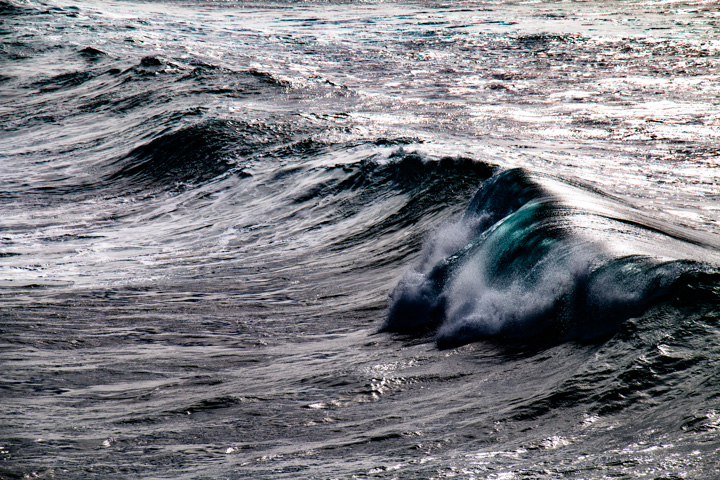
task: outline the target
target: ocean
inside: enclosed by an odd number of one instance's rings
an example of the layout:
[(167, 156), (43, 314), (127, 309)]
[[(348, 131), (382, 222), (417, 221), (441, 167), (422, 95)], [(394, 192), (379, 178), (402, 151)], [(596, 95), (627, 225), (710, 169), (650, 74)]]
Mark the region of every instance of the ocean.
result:
[(714, 1), (405, 1), (1, 0), (0, 22), (0, 478), (5, 479), (665, 479), (716, 479), (720, 462), (720, 10)]

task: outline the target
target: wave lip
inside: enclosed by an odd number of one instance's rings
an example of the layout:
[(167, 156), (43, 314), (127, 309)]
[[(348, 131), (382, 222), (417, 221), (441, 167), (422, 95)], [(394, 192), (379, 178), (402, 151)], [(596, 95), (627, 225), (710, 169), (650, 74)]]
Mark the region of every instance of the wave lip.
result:
[(488, 337), (520, 342), (582, 340), (590, 340), (610, 336), (627, 319), (641, 315), (647, 310), (672, 295), (696, 273), (714, 270), (708, 265), (689, 260), (661, 260), (646, 254), (615, 255), (589, 232), (583, 230), (576, 218), (593, 214), (568, 207), (561, 199), (547, 190), (521, 169), (512, 169), (493, 176), (481, 185), (461, 220), (437, 230), (424, 246), (420, 262), (405, 274), (391, 294), (387, 318), (381, 330), (401, 333), (433, 335), (439, 347), (453, 347)]

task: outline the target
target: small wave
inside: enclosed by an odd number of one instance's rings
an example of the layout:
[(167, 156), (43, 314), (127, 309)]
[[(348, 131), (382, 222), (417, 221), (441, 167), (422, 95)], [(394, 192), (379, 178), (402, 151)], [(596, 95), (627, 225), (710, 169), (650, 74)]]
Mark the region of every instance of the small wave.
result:
[[(303, 202), (318, 197), (322, 197), (344, 191), (354, 191), (364, 198), (363, 202), (378, 194), (378, 190), (410, 191), (430, 193), (427, 190), (446, 190), (450, 192), (461, 187), (459, 183), (477, 182), (487, 178), (493, 173), (493, 166), (464, 157), (444, 157), (436, 160), (428, 158), (419, 153), (398, 148), (387, 159), (372, 156), (351, 164), (345, 164), (328, 167), (328, 171), (341, 170), (345, 173), (332, 183), (319, 183), (302, 196), (297, 198), (297, 202)], [(392, 141), (384, 139), (372, 142), (377, 145), (393, 145), (405, 140), (401, 139)]]
[[(358, 144), (310, 145), (315, 150), (325, 149), (320, 155), (326, 161), (341, 152), (345, 155), (360, 155), (359, 160), (351, 162), (301, 168), (292, 164), (274, 173), (274, 180), (295, 185), (290, 191), (291, 212), (303, 210), (313, 212), (313, 217), (331, 218), (334, 225), (325, 241), (331, 251), (349, 252), (356, 248), (367, 249), (369, 245), (383, 245), (373, 251), (374, 267), (379, 268), (420, 247), (407, 240), (407, 232), (417, 228), (428, 220), (447, 212), (447, 205), (453, 205), (470, 193), (477, 184), (492, 175), (493, 167), (485, 163), (464, 157), (433, 157), (401, 147), (385, 152), (385, 146), (406, 143), (407, 139), (400, 138), (395, 140), (382, 139), (365, 141)], [(405, 241), (401, 249), (397, 247), (400, 241)]]
[(84, 57), (93, 60), (97, 59), (101, 57), (107, 56), (107, 53), (103, 51), (93, 47), (89, 46), (81, 49), (77, 53)]
[(56, 90), (78, 86), (96, 77), (93, 72), (85, 71), (77, 71), (60, 74), (46, 79), (39, 80), (33, 85), (39, 87), (40, 92), (50, 92)]
[[(271, 74), (254, 69), (233, 70), (202, 62), (192, 58), (167, 58), (155, 55), (145, 56), (128, 65), (104, 51), (91, 46), (76, 49), (75, 53), (86, 61), (86, 68), (49, 75), (39, 70), (24, 87), (38, 90), (44, 100), (40, 108), (55, 111), (57, 102), (63, 101), (65, 108), (56, 115), (60, 118), (75, 114), (79, 111), (85, 113), (111, 112), (125, 114), (154, 106), (163, 110), (171, 103), (182, 103), (183, 99), (192, 98), (198, 95), (209, 95), (208, 103), (215, 97), (243, 98), (264, 95), (273, 96), (287, 92), (291, 87), (290, 83)], [(9, 44), (0, 49), (0, 53), (28, 58), (37, 54), (33, 47), (22, 44)]]
[(585, 40), (582, 36), (575, 34), (561, 34), (539, 33), (537, 34), (533, 34), (519, 35), (514, 38), (517, 44), (527, 48), (538, 49), (538, 50), (546, 48), (553, 44), (573, 44)]
[[(595, 232), (592, 228), (579, 226), (594, 213), (570, 207), (521, 169), (506, 170), (484, 182), (473, 198), (461, 220), (437, 230), (424, 247), (419, 264), (407, 272), (391, 294), (389, 311), (382, 330), (415, 334), (432, 332), (440, 347), (452, 347), (487, 337), (497, 337), (514, 341), (548, 341), (603, 338), (615, 332), (621, 323), (630, 318), (642, 315), (646, 310), (683, 289), (694, 275), (717, 271), (707, 264), (690, 260), (668, 260), (641, 253), (616, 255), (601, 241), (593, 237)], [(622, 223), (597, 214), (618, 238), (624, 236)]]
[(30, 9), (13, 3), (8, 1), (2, 1), (0, 4), (0, 16), (23, 15), (32, 12)]
[(276, 148), (293, 138), (296, 133), (290, 126), (234, 120), (211, 119), (176, 130), (159, 136), (146, 143), (135, 148), (119, 162), (115, 162), (116, 170), (108, 176), (107, 180), (114, 183), (124, 180), (131, 181), (139, 186), (154, 184), (202, 183), (234, 169), (238, 175), (249, 176), (238, 163), (239, 159), (252, 155), (260, 155), (264, 149)]

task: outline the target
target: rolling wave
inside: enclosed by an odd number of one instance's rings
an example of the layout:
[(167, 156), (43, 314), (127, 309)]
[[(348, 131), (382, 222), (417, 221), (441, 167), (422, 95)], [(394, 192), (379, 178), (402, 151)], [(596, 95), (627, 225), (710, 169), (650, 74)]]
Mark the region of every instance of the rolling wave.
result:
[[(564, 198), (548, 190), (522, 169), (510, 169), (502, 172), (484, 182), (471, 201), (461, 220), (436, 231), (425, 246), (419, 263), (405, 274), (391, 294), (390, 307), (382, 330), (418, 334), (431, 332), (440, 347), (452, 347), (487, 337), (524, 342), (602, 339), (614, 333), (625, 320), (641, 315), (653, 306), (687, 292), (687, 286), (709, 276), (718, 281), (718, 269), (709, 264), (689, 259), (662, 258), (643, 250), (643, 243), (636, 238), (650, 236), (650, 228), (638, 226), (633, 230), (627, 227), (628, 219), (622, 221), (604, 210), (570, 207), (571, 198)], [(620, 244), (632, 253), (619, 254), (613, 251), (612, 244)], [(655, 252), (660, 240), (654, 239)]]

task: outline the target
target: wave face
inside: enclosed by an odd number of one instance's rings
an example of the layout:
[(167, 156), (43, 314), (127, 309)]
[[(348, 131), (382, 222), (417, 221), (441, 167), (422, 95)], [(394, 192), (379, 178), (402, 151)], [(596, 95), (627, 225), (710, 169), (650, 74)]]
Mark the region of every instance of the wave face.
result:
[[(455, 346), (485, 337), (497, 337), (521, 341), (588, 339), (606, 337), (615, 332), (623, 321), (643, 314), (647, 309), (665, 299), (674, 297), (700, 274), (718, 271), (701, 263), (683, 260), (662, 260), (640, 253), (620, 256), (612, 255), (598, 239), (597, 234), (612, 230), (610, 242), (622, 242), (627, 233), (615, 218), (586, 209), (569, 207), (562, 199), (546, 190), (521, 169), (511, 169), (494, 176), (483, 183), (472, 199), (461, 220), (438, 229), (424, 247), (420, 263), (405, 274), (391, 294), (389, 312), (382, 330), (412, 333), (433, 329), (439, 346)], [(589, 219), (594, 222), (593, 228), (581, 227)]]
[(720, 345), (720, 211), (717, 7), (711, 2), (434, 1), (144, 0), (0, 0), (0, 479), (382, 479), (716, 479), (720, 458), (718, 401)]

